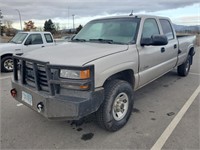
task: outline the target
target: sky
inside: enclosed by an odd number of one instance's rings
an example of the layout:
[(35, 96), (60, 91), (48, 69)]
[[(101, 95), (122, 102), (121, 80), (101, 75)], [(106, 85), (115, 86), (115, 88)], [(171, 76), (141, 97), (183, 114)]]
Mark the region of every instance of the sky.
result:
[(51, 19), (55, 23), (59, 23), (61, 29), (66, 28), (72, 28), (73, 24), (72, 15), (74, 15), (75, 27), (79, 26), (79, 24), (84, 25), (89, 21), (93, 19), (108, 16), (125, 15), (129, 15), (133, 10), (133, 14), (146, 14), (163, 16), (170, 17), (173, 23), (181, 25), (200, 25), (200, 4), (199, 0), (123, 0), (61, 0), (57, 0), (55, 1), (47, 0), (0, 0), (0, 9), (4, 17), (2, 21), (7, 20), (11, 20), (13, 23), (13, 27), (20, 29), (20, 25), (18, 9), (20, 11), (22, 22), (23, 27), (24, 25), (24, 21), (32, 20), (35, 24), (36, 27), (43, 27), (45, 20)]

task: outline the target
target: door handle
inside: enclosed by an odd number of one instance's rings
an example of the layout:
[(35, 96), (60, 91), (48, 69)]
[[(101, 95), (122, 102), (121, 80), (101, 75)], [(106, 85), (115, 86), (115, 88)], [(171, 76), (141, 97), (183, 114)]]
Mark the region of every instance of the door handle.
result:
[(165, 52), (165, 48), (163, 46), (161, 49), (161, 53)]
[(175, 44), (174, 47), (175, 50), (177, 48), (177, 44)]
[(46, 46), (41, 46), (42, 48)]

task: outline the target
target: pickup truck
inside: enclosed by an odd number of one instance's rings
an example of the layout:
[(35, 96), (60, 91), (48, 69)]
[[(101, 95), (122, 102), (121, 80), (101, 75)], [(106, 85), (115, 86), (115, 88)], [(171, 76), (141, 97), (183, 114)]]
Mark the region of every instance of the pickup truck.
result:
[(15, 55), (22, 55), (22, 54), (27, 52), (30, 51), (47, 46), (50, 46), (55, 45), (52, 35), (50, 32), (19, 32), (7, 43), (0, 44), (0, 49), (1, 67), (1, 72), (9, 72), (13, 71), (13, 65), (12, 56)]
[[(135, 16), (125, 16), (111, 17), (93, 20), (88, 23), (84, 27), (67, 45), (58, 45), (55, 51), (55, 47), (49, 47), (42, 50), (37, 50), (27, 53), (23, 56), (14, 56), (14, 75), (12, 83), (11, 95), (18, 101), (36, 111), (48, 119), (57, 120), (78, 120), (90, 114), (95, 114), (98, 124), (103, 128), (109, 131), (116, 131), (123, 127), (128, 121), (133, 109), (134, 92), (140, 88), (158, 78), (176, 67), (179, 76), (187, 76), (191, 66), (195, 52), (195, 36), (177, 38), (169, 18), (144, 15), (137, 15)], [(20, 61), (20, 67), (17, 65)]]

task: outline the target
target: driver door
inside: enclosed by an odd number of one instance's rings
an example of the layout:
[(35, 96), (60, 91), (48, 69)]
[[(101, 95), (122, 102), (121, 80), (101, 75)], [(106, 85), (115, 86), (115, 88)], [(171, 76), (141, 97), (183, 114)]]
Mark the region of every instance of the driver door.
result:
[(23, 51), (24, 53), (32, 50), (44, 47), (44, 42), (43, 42), (41, 34), (33, 34), (29, 35), (29, 36), (26, 40), (23, 47)]

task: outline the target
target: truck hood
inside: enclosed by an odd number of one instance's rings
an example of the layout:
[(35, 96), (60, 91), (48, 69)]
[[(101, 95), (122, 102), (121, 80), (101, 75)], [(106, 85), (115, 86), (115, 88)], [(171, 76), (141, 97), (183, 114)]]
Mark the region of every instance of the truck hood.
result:
[(7, 51), (13, 50), (11, 51), (21, 49), (21, 45), (20, 44), (10, 43), (1, 43), (0, 46), (0, 52)]
[(63, 65), (78, 66), (82, 66), (94, 60), (96, 60), (100, 58), (105, 57), (112, 54), (120, 52), (125, 51), (128, 49), (128, 45), (104, 44), (106, 43), (91, 43), (87, 42), (83, 43), (84, 42), (76, 43), (70, 42), (68, 43), (55, 46), (39, 49), (27, 53), (23, 55), (23, 57), (42, 61), (50, 62), (50, 64)]
[(1, 49), (4, 50), (2, 49), (15, 48), (20, 46), (20, 45), (13, 43), (1, 43), (0, 45), (0, 49)]

